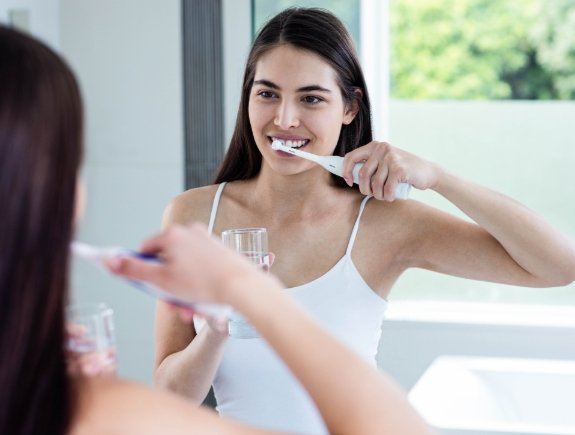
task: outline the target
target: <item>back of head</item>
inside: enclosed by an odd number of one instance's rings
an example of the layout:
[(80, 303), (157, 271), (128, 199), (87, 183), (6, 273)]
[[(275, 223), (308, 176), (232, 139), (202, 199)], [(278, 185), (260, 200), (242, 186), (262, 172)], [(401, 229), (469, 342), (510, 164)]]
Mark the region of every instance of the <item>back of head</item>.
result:
[[(260, 30), (251, 48), (248, 58), (244, 75), (240, 105), (235, 128), (228, 151), (217, 176), (216, 183), (254, 177), (260, 170), (262, 158), (255, 143), (251, 129), (248, 112), (249, 98), (255, 75), (256, 64), (263, 54), (282, 44), (289, 44), (296, 48), (309, 51), (321, 57), (335, 70), (342, 96), (346, 104), (357, 103), (359, 110), (353, 121), (348, 125), (343, 126), (333, 155), (342, 156), (359, 146), (369, 143), (372, 139), (371, 116), (369, 98), (364, 78), (351, 37), (340, 20), (329, 11), (317, 8), (289, 8), (270, 19)], [(343, 179), (334, 176), (334, 182), (341, 187), (348, 187)]]
[(0, 25), (0, 361), (0, 433), (13, 435), (46, 433), (55, 434), (67, 433), (70, 422), (71, 385), (66, 372), (64, 341), (64, 305), (66, 301), (69, 245), (72, 234), (76, 179), (81, 159), (82, 115), (79, 89), (72, 73), (61, 58), (38, 40)]

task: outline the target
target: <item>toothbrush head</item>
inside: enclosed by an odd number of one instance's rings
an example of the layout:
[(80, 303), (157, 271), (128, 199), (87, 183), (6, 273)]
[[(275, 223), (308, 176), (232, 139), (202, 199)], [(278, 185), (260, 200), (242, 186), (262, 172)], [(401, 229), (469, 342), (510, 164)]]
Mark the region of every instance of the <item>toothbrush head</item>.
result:
[(73, 241), (70, 246), (73, 254), (78, 257), (91, 260), (99, 259), (101, 255), (100, 251), (96, 248), (90, 245), (81, 242)]
[(283, 141), (276, 139), (272, 142), (271, 148), (275, 150), (279, 150), (285, 145), (284, 141)]

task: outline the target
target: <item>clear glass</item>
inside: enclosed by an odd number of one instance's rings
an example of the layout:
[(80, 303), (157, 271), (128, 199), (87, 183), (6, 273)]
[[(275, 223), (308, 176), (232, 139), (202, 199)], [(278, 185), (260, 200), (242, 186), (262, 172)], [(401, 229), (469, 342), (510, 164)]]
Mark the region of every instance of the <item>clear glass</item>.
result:
[(244, 228), (242, 229), (232, 229), (223, 231), (221, 235), (222, 241), (224, 245), (234, 250), (249, 259), (256, 266), (267, 272), (269, 268), (269, 260), (268, 243), (267, 230), (264, 228)]
[(66, 346), (68, 354), (68, 365), (71, 373), (91, 376), (100, 375), (115, 375), (117, 370), (116, 344), (113, 315), (113, 310), (103, 303), (75, 305), (67, 307), (66, 312), (67, 332), (68, 336)]
[[(269, 256), (267, 230), (264, 228), (245, 228), (241, 229), (231, 229), (223, 231), (221, 235), (223, 244), (249, 259), (253, 264), (266, 273), (269, 269)], [(259, 335), (254, 327), (247, 322), (239, 313), (233, 312), (230, 316), (228, 327), (230, 337), (239, 338), (257, 338)]]

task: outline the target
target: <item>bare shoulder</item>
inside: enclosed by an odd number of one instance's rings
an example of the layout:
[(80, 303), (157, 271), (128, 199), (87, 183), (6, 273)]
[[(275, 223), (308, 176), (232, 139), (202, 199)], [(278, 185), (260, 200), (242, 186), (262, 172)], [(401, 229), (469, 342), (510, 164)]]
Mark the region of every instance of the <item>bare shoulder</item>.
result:
[(361, 226), (366, 229), (369, 234), (375, 235), (380, 234), (388, 236), (389, 233), (396, 234), (406, 234), (406, 230), (412, 226), (413, 220), (420, 218), (420, 205), (417, 201), (409, 200), (395, 201), (390, 203), (372, 198), (368, 202), (361, 220)]
[(389, 202), (370, 200), (362, 218), (361, 229), (358, 238), (366, 249), (383, 255), (387, 252), (392, 253), (395, 259), (402, 264), (411, 266), (419, 264), (421, 255), (433, 255), (458, 240), (467, 240), (484, 236), (484, 231), (474, 223), (461, 218), (416, 200), (409, 199), (399, 201)]
[(391, 231), (400, 235), (417, 234), (429, 224), (442, 221), (461, 220), (454, 216), (418, 201), (410, 199), (404, 200), (399, 200), (391, 202), (379, 201), (373, 199), (369, 201), (362, 219), (362, 225), (369, 229), (370, 233), (383, 231), (387, 233)]
[(170, 393), (156, 391), (134, 383), (115, 379), (113, 380), (84, 380), (78, 390), (78, 407), (70, 435), (79, 435), (133, 433), (141, 435), (176, 435), (194, 433), (209, 434), (213, 433), (250, 434), (259, 433), (242, 425), (224, 420), (209, 410), (195, 406)]
[(219, 185), (210, 185), (198, 188), (190, 189), (174, 197), (167, 206), (164, 212), (162, 223), (163, 228), (175, 223), (184, 225), (188, 223), (196, 221), (206, 224), (208, 223), (213, 200)]
[(438, 234), (449, 234), (456, 230), (468, 231), (474, 225), (457, 217), (421, 202), (412, 199), (389, 202), (379, 201), (372, 199), (367, 204), (361, 223), (358, 239), (372, 250), (392, 251), (398, 260), (406, 260), (412, 256), (415, 250), (419, 249), (424, 241), (434, 237)]

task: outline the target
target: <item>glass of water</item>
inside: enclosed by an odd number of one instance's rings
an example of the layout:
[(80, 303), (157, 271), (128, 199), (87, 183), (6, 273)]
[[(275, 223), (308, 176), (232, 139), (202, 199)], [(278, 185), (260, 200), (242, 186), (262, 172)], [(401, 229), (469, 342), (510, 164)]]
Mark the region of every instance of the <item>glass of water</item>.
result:
[[(264, 228), (244, 228), (242, 229), (231, 229), (223, 231), (221, 235), (223, 244), (228, 247), (247, 258), (253, 264), (266, 273), (270, 268), (269, 258), (267, 230)], [(240, 314), (234, 312), (230, 315), (229, 326), (229, 336), (236, 338), (257, 338), (259, 335), (253, 326), (248, 323)]]
[(103, 303), (93, 303), (95, 304), (73, 305), (66, 308), (67, 341), (66, 346), (68, 357), (68, 368), (71, 374), (78, 374), (88, 376), (115, 375), (117, 369), (116, 346), (113, 317), (113, 310)]

